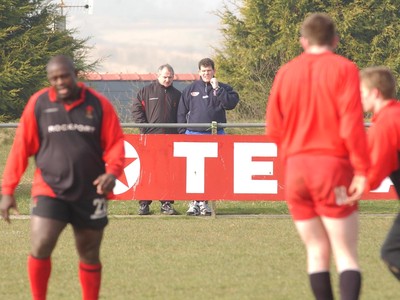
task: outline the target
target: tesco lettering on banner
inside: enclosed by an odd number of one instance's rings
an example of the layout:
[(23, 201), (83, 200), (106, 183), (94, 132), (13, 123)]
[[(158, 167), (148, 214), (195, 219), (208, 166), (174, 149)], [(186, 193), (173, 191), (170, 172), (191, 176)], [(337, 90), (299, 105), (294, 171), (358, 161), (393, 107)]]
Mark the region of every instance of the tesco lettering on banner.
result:
[[(114, 199), (121, 200), (228, 200), (253, 201), (284, 200), (283, 164), (279, 157), (277, 146), (262, 135), (166, 135), (152, 134), (150, 135), (126, 135), (125, 147), (126, 157), (124, 172), (118, 179), (114, 191)], [(378, 189), (365, 195), (364, 199), (396, 199), (396, 194), (390, 181), (384, 181)]]
[(174, 157), (186, 157), (186, 193), (204, 193), (205, 177), (205, 158), (218, 158), (218, 143), (204, 143), (178, 142), (174, 142)]
[(261, 157), (266, 158), (277, 157), (277, 146), (273, 143), (234, 143), (234, 194), (278, 194), (278, 181), (275, 179), (267, 179), (253, 180), (253, 176), (264, 176), (266, 177), (274, 175), (274, 165), (273, 161), (255, 161), (254, 157)]
[[(253, 157), (277, 157), (277, 148), (275, 144), (271, 143), (234, 143), (233, 153), (234, 151), (234, 170), (233, 174), (234, 178), (233, 186), (235, 194), (277, 194), (277, 180), (254, 180), (253, 176), (257, 175), (264, 176), (269, 176), (273, 175), (273, 161), (252, 161)], [(205, 162), (206, 158), (218, 158), (218, 143), (182, 142), (174, 142), (174, 157), (186, 157), (186, 193), (204, 193), (205, 189)]]

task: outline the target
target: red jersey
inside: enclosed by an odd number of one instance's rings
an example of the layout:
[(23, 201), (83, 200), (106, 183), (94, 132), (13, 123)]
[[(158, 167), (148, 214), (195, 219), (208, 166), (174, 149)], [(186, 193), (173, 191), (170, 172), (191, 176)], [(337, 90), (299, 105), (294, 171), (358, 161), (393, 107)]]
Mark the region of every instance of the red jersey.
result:
[(315, 155), (321, 154), (349, 158), (356, 174), (365, 176), (369, 165), (366, 135), (363, 123), (363, 116), (360, 96), (359, 73), (355, 64), (343, 57), (328, 51), (320, 54), (303, 53), (285, 65), (278, 71), (273, 84), (268, 102), (266, 118), (266, 134), (276, 142), (281, 149), (283, 157), (304, 153)]
[(80, 99), (70, 104), (65, 104), (56, 100), (56, 91), (52, 88), (46, 88), (34, 94), (29, 100), (22, 115), (16, 134), (15, 139), (6, 164), (2, 184), (2, 194), (13, 194), (28, 164), (28, 158), (34, 155), (36, 167), (32, 189), (32, 196), (44, 195), (71, 201), (76, 201), (83, 197), (96, 197), (97, 193), (93, 181), (100, 175), (106, 172), (118, 177), (123, 170), (124, 158), (124, 144), (123, 133), (117, 116), (111, 103), (103, 96), (79, 82), (80, 91)]
[(377, 188), (385, 177), (390, 176), (399, 194), (400, 181), (390, 175), (399, 170), (400, 134), (400, 103), (396, 102), (396, 100), (392, 100), (376, 114), (372, 117), (372, 124), (367, 133), (369, 150), (371, 161), (371, 167), (368, 173), (368, 180), (371, 189)]

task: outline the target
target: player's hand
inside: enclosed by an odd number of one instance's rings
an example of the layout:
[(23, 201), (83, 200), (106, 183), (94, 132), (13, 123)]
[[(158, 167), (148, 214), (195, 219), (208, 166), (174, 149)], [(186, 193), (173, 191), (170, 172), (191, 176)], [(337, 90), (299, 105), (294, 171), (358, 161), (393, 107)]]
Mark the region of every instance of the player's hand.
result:
[(0, 214), (3, 219), (8, 223), (10, 223), (10, 210), (13, 209), (17, 215), (18, 214), (19, 214), (16, 201), (14, 196), (12, 195), (3, 195), (1, 199), (0, 206)]
[(348, 196), (345, 202), (345, 204), (353, 204), (360, 199), (366, 187), (366, 184), (367, 180), (366, 176), (359, 175), (355, 175), (352, 181), (348, 190)]
[(211, 84), (213, 89), (215, 89), (219, 88), (219, 84), (217, 79), (214, 77), (212, 79), (211, 77), (210, 84)]
[(115, 185), (115, 183), (116, 179), (114, 175), (105, 173), (99, 176), (93, 183), (93, 185), (97, 186), (97, 193), (101, 195), (106, 195), (112, 191)]

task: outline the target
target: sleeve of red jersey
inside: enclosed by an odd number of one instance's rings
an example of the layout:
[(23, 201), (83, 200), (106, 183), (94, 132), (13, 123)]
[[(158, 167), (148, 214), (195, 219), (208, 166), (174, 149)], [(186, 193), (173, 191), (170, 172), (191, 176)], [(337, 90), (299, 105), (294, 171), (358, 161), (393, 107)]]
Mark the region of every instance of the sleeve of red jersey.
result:
[(349, 152), (350, 159), (356, 175), (366, 175), (369, 167), (369, 156), (367, 150), (367, 140), (364, 125), (363, 114), (361, 102), (359, 76), (358, 68), (352, 63), (347, 63), (343, 72), (344, 73), (342, 85), (337, 92), (338, 92), (338, 109), (340, 116), (340, 136), (344, 141)]
[(103, 150), (103, 158), (106, 164), (106, 172), (112, 174), (116, 177), (119, 177), (123, 170), (125, 157), (124, 146), (124, 137), (122, 129), (117, 115), (111, 103), (105, 98), (101, 98), (102, 105), (103, 109), (103, 117), (101, 133), (101, 142)]
[(283, 128), (283, 121), (282, 114), (280, 108), (279, 95), (280, 77), (278, 72), (273, 83), (268, 100), (266, 112), (266, 127), (265, 132), (269, 139), (279, 145), (281, 139), (281, 135)]
[(35, 103), (36, 105), (37, 95), (34, 95), (28, 102), (24, 110), (19, 123), (11, 150), (10, 151), (5, 167), (3, 175), (2, 188), (2, 194), (7, 195), (12, 195), (17, 187), (20, 180), (27, 167), (29, 157), (35, 154), (39, 148), (39, 142), (38, 129), (34, 111)]
[(376, 126), (372, 125), (368, 132), (368, 147), (371, 160), (371, 166), (368, 173), (368, 182), (371, 190), (378, 188), (382, 181), (395, 170), (398, 169), (398, 158), (397, 147), (395, 139), (396, 135), (391, 129), (395, 128), (395, 126), (390, 126), (389, 123), (384, 123), (389, 126)]

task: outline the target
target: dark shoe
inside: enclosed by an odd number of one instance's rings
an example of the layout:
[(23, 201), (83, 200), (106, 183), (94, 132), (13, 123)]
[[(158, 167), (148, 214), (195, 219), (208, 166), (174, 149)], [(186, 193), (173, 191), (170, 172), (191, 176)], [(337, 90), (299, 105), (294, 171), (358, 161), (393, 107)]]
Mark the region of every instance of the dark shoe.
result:
[(149, 205), (146, 203), (141, 203), (139, 208), (138, 215), (148, 215), (150, 214)]
[(161, 213), (168, 215), (174, 215), (178, 214), (176, 212), (172, 206), (173, 205), (169, 202), (164, 202), (161, 206)]

